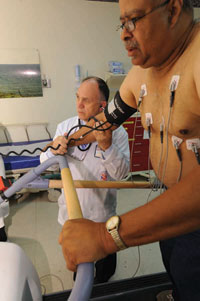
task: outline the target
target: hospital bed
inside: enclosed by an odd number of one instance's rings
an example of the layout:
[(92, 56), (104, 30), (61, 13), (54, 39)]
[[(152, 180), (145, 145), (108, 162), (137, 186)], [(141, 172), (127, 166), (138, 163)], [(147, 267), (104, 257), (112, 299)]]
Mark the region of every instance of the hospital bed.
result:
[[(5, 157), (3, 155), (4, 166), (5, 164), (6, 177), (12, 177), (17, 178), (28, 171), (32, 168), (38, 166), (40, 163), (39, 154), (40, 156), (40, 149), (43, 149), (48, 143), (52, 141), (52, 137), (47, 128), (48, 124), (46, 123), (29, 123), (31, 124), (4, 125), (6, 126), (0, 125), (0, 154), (6, 154), (10, 153), (10, 155)], [(37, 149), (36, 153), (33, 151)]]

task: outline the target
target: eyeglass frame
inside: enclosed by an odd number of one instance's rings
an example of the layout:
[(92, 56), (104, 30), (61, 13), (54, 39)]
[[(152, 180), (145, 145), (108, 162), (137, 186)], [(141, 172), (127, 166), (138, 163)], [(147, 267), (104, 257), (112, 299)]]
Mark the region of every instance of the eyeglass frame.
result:
[[(167, 0), (165, 1), (161, 4), (160, 5), (153, 8), (153, 9), (142, 16), (138, 17), (135, 17), (129, 20), (128, 20), (122, 24), (117, 26), (116, 31), (119, 31), (121, 28), (121, 31), (123, 31), (125, 27), (128, 32), (133, 32), (135, 30), (136, 26), (136, 22), (148, 15), (155, 11), (156, 10), (164, 6), (170, 2), (170, 0)], [(130, 26), (133, 26), (133, 29), (130, 29)]]

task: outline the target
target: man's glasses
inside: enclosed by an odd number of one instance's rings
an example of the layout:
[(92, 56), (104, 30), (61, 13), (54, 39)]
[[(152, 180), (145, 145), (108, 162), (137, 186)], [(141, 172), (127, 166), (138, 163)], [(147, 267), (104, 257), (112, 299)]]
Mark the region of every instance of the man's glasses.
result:
[(170, 0), (166, 0), (166, 1), (158, 6), (155, 7), (150, 11), (142, 16), (133, 18), (132, 19), (127, 21), (120, 25), (118, 25), (116, 31), (121, 30), (121, 31), (125, 28), (128, 32), (132, 32), (134, 31), (136, 26), (136, 22), (141, 19), (150, 14), (156, 10), (164, 6), (169, 3)]

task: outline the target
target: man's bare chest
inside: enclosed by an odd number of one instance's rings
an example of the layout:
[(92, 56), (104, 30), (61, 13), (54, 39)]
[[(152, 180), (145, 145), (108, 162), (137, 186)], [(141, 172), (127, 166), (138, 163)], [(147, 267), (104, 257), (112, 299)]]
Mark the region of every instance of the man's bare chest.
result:
[(182, 71), (182, 74), (173, 74), (163, 79), (156, 78), (155, 80), (152, 78), (144, 81), (138, 89), (139, 91), (137, 95), (137, 105), (140, 101), (139, 108), (142, 119), (142, 124), (146, 130), (150, 124), (152, 132), (159, 133), (162, 128), (167, 129), (170, 135), (174, 135), (184, 139), (200, 136), (200, 100), (199, 100), (193, 83), (190, 77), (186, 76)]

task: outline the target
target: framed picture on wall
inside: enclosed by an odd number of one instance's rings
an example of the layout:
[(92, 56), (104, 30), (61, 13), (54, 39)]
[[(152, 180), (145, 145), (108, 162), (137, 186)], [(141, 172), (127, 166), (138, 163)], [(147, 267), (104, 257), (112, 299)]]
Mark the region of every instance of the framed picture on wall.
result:
[(0, 98), (10, 98), (33, 97), (39, 97), (43, 96), (41, 76), (40, 66), (39, 59), (39, 54), (38, 50), (34, 49), (0, 49)]

